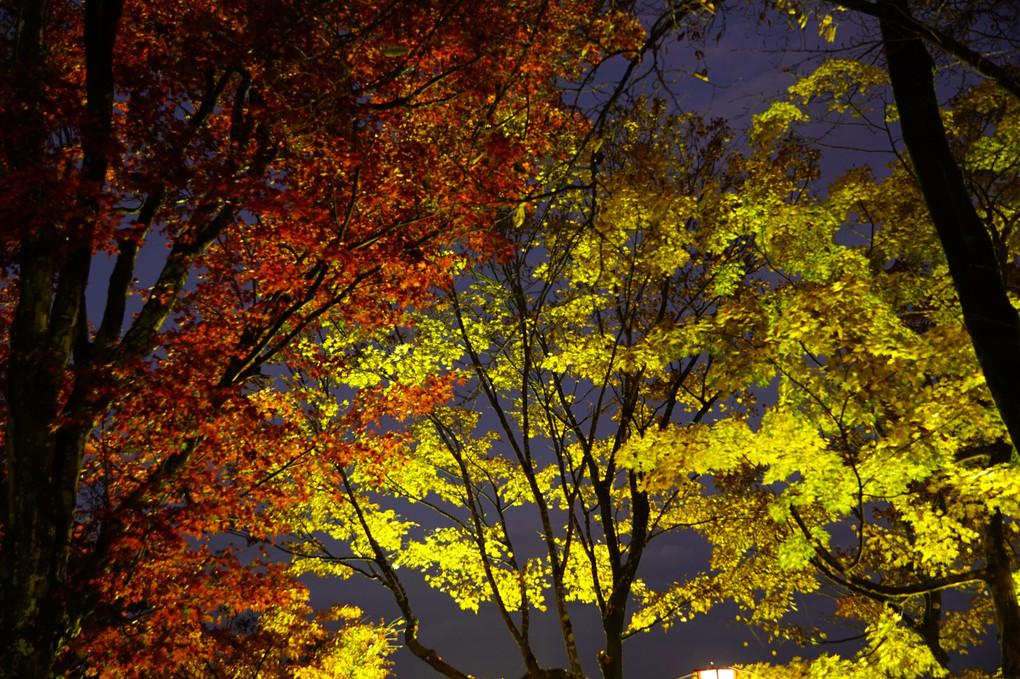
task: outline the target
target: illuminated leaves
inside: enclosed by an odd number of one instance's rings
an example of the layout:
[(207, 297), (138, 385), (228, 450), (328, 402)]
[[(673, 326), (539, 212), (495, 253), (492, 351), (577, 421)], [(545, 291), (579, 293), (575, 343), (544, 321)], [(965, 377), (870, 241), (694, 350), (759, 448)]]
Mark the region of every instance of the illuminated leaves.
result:
[[(735, 350), (734, 343), (716, 334), (715, 305), (758, 285), (749, 277), (757, 265), (738, 235), (714, 230), (731, 204), (706, 197), (725, 184), (727, 130), (722, 124), (666, 114), (662, 103), (642, 101), (627, 109), (604, 131), (596, 193), (565, 194), (511, 226), (517, 249), (507, 260), (464, 269), (442, 303), (406, 312), (396, 332), (367, 335), (337, 324), (322, 345), (337, 370), (319, 385), (304, 378), (295, 385), (319, 406), (312, 428), (333, 426), (327, 420), (365, 422), (365, 406), (391, 429), (402, 421), (404, 446), (389, 463), (354, 457), (341, 470), (343, 494), (313, 505), (294, 550), (297, 569), (358, 571), (382, 581), (409, 615), (400, 583), (403, 571), (415, 570), (467, 611), (494, 604), (514, 640), (528, 653), (522, 628), (533, 612), (555, 608), (568, 658), (577, 653), (567, 603), (585, 603), (601, 609), (610, 650), (631, 630), (671, 624), (705, 611), (728, 594), (708, 575), (654, 589), (636, 578), (647, 544), (685, 528), (718, 522), (727, 508), (707, 496), (703, 484), (655, 476), (668, 464), (677, 464), (679, 475), (710, 466), (701, 450), (679, 463), (670, 455), (679, 440), (705, 432), (699, 422), (724, 411), (716, 385), (728, 379), (713, 364)], [(438, 373), (451, 375), (451, 402), (422, 404), (411, 419), (377, 395), (423, 383)], [(647, 606), (627, 622), (631, 588)], [(541, 526), (537, 540), (521, 536), (522, 526)], [(340, 394), (343, 398), (334, 409), (324, 403)], [(431, 521), (401, 519), (431, 513)]]
[[(775, 277), (753, 302), (722, 303), (716, 328), (740, 337), (752, 374), (770, 375), (776, 395), (753, 427), (737, 418), (688, 431), (654, 458), (645, 483), (659, 489), (700, 457), (731, 503), (757, 497), (766, 520), (748, 521), (751, 533), (707, 527), (717, 557), (727, 559), (722, 582), (743, 568), (741, 554), (754, 553), (745, 572), (762, 589), (745, 600), (781, 603), (764, 616), (757, 607), (754, 617), (768, 625), (784, 616), (781, 593), (790, 580), (816, 571), (849, 591), (847, 609), (869, 624), (869, 647), (852, 661), (826, 657), (785, 668), (753, 668), (765, 676), (869, 676), (876, 671), (911, 677), (945, 673), (933, 654), (976, 643), (972, 629), (988, 623), (986, 598), (933, 632), (923, 632), (920, 620), (930, 620), (930, 598), (947, 585), (965, 587), (984, 578), (982, 537), (996, 510), (1015, 516), (1015, 473), (1009, 465), (988, 465), (987, 460), (1005, 433), (977, 367), (942, 254), (911, 173), (898, 164), (880, 181), (869, 170), (850, 170), (822, 191), (813, 186), (812, 156), (797, 133), (815, 114), (782, 100), (754, 119), (751, 150), (741, 162), (749, 176), (730, 214), (754, 234), (754, 243)], [(861, 114), (859, 95), (884, 87), (884, 75), (861, 63), (829, 61), (790, 91), (805, 103), (819, 96), (831, 112)], [(956, 102), (962, 121), (974, 110), (995, 111), (1002, 126), (1011, 127), (1009, 108), (988, 107), (988, 89), (979, 88)], [(961, 156), (999, 136), (976, 115), (958, 134)], [(1013, 188), (999, 176), (984, 197), (1001, 216), (1015, 212)], [(732, 585), (728, 595), (742, 600)], [(776, 581), (774, 567), (786, 574)]]
[(791, 97), (798, 97), (805, 105), (811, 99), (819, 97), (824, 99), (830, 111), (846, 112), (853, 102), (856, 114), (861, 112), (857, 107), (860, 98), (869, 96), (871, 88), (887, 86), (889, 81), (885, 70), (875, 65), (856, 60), (834, 59), (827, 59), (807, 76), (788, 89)]

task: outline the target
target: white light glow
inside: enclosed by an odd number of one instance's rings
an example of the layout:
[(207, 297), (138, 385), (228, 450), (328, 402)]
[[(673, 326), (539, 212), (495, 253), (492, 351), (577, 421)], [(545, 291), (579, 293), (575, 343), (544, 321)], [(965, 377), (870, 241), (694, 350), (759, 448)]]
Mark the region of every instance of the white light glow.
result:
[(697, 679), (736, 679), (736, 670), (729, 668), (712, 668), (710, 669), (696, 670), (693, 676)]

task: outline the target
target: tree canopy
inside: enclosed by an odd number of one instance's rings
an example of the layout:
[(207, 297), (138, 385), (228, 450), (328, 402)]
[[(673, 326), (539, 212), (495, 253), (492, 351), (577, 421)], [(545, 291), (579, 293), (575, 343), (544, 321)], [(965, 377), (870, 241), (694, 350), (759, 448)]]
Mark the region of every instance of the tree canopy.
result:
[[(625, 675), (625, 641), (657, 628), (678, 628), (728, 602), (772, 640), (820, 646), (834, 627), (795, 620), (796, 596), (830, 597), (832, 617), (859, 640), (850, 652), (814, 648), (790, 663), (747, 666), (754, 677), (992, 676), (965, 660), (995, 630), (1002, 677), (1020, 677), (1020, 610), (1015, 586), (1020, 505), (1017, 283), (1020, 115), (1014, 9), (971, 1), (725, 3), (501, 2), (294, 3), (284, 0), (136, 4), (98, 1), (3, 4), (2, 170), (0, 353), (4, 415), (0, 531), (0, 676), (383, 677), (398, 643), (443, 677), (473, 676), (426, 639), (413, 584), (420, 577), (470, 615), (492, 610), (519, 654), (503, 675), (539, 678)], [(687, 110), (668, 74), (667, 41), (694, 41), (693, 77), (713, 83), (712, 23), (747, 14), (831, 41), (853, 21), (855, 48), (812, 60), (785, 94), (763, 101), (752, 119), (725, 121)], [(345, 602), (314, 611), (300, 576), (375, 580), (392, 597), (399, 619), (373, 621)], [(695, 539), (707, 551), (703, 570), (647, 579), (650, 544)], [(886, 165), (859, 154), (839, 168), (861, 130), (884, 141)], [(580, 608), (596, 610), (604, 637), (593, 652), (575, 633)], [(535, 641), (538, 616), (555, 618), (557, 658)], [(610, 56), (622, 57), (608, 89), (591, 93)], [(566, 104), (568, 88), (599, 102), (593, 115)]]

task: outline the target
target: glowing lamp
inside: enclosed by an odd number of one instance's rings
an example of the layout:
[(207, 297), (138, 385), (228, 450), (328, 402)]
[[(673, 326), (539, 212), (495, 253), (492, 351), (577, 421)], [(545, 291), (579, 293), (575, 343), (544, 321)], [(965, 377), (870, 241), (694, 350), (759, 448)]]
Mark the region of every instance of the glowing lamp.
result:
[(692, 675), (696, 679), (736, 679), (736, 670), (731, 668), (711, 668), (709, 669), (696, 670)]

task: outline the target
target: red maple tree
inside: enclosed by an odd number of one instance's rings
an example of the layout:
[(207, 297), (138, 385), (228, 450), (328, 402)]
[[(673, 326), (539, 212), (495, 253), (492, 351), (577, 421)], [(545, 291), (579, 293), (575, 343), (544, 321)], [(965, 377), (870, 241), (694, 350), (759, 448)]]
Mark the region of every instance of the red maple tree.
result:
[[(311, 440), (295, 427), (264, 373), (279, 365), (310, 373), (343, 365), (323, 365), (310, 338), (325, 321), (363, 328), (391, 324), (406, 304), (425, 304), (430, 287), (443, 283), (457, 258), (490, 254), (502, 247), (488, 227), (496, 209), (523, 200), (554, 139), (583, 130), (584, 120), (562, 107), (556, 85), (612, 52), (634, 49), (642, 33), (635, 20), (594, 0), (393, 1), (178, 0), (126, 3), (122, 0), (25, 0), (0, 6), (0, 213), (5, 216), (0, 235), (0, 365), (5, 423), (0, 471), (0, 677), (46, 677), (57, 669), (70, 674), (219, 676), (224, 668), (258, 656), (287, 670), (313, 664), (329, 634), (309, 620), (300, 588), (272, 563), (240, 557), (208, 538), (233, 530), (267, 541), (284, 529), (266, 508), (304, 500), (280, 493), (272, 480), (284, 471), (297, 478), (313, 449), (343, 458), (352, 450)], [(291, 612), (293, 639), (264, 625), (247, 630), (237, 621), (277, 606)]]

